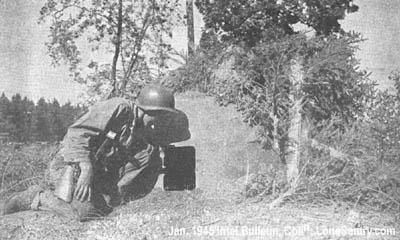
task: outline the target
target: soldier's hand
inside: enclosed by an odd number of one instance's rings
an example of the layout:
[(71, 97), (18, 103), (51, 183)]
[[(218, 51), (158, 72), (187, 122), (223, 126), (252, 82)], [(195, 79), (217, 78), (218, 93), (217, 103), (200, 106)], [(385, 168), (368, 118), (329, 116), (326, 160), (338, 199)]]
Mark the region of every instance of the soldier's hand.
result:
[(139, 165), (139, 167), (142, 167), (149, 164), (150, 154), (149, 152), (151, 152), (153, 148), (152, 147), (151, 145), (148, 145), (147, 149), (145, 149), (137, 153), (134, 157), (137, 162)]
[(75, 198), (80, 201), (86, 201), (84, 200), (90, 201), (91, 199), (91, 190), (92, 192), (91, 186), (93, 174), (93, 168), (91, 163), (89, 162), (83, 162), (79, 164), (81, 171), (74, 194)]

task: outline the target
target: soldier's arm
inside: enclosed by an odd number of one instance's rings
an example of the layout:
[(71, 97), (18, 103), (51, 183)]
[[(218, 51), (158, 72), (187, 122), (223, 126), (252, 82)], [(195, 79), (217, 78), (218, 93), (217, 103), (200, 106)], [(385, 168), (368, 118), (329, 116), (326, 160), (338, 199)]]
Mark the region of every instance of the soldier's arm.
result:
[(75, 122), (69, 129), (63, 141), (63, 147), (65, 161), (70, 162), (90, 162), (90, 140), (97, 137), (101, 134), (107, 134), (108, 131), (112, 131), (116, 132), (120, 130), (122, 125), (127, 121), (132, 113), (130, 106), (125, 100), (111, 100), (99, 103), (93, 106), (90, 111)]
[(69, 162), (78, 162), (81, 171), (74, 194), (75, 198), (80, 201), (91, 200), (91, 185), (93, 177), (93, 164), (90, 157), (91, 148), (90, 143), (91, 139), (99, 136), (99, 134), (106, 134), (107, 131), (117, 131), (129, 116), (130, 110), (128, 105), (114, 101), (107, 101), (94, 106), (88, 113), (83, 116), (69, 128), (63, 142), (64, 148), (64, 159)]
[(79, 163), (80, 173), (75, 189), (74, 194), (75, 198), (80, 201), (91, 200), (91, 185), (93, 177), (93, 164), (91, 163), (90, 154), (89, 143), (90, 137), (96, 135), (97, 132), (89, 129), (79, 128), (70, 128), (67, 133), (64, 139), (64, 144), (63, 153), (65, 161)]

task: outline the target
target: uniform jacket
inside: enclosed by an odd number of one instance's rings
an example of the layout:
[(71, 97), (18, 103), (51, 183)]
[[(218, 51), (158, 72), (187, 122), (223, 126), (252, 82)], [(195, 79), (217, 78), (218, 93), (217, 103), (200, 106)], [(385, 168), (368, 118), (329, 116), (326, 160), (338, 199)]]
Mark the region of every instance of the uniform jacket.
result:
[(70, 126), (65, 137), (61, 145), (61, 152), (66, 162), (77, 163), (93, 160), (93, 155), (104, 141), (109, 133), (115, 138), (114, 144), (120, 152), (130, 155), (134, 155), (142, 150), (149, 149), (149, 145), (158, 146), (186, 140), (190, 138), (190, 134), (188, 126), (188, 120), (186, 115), (180, 111), (176, 114), (168, 113), (165, 118), (161, 121), (146, 140), (142, 138), (135, 138), (130, 142), (128, 140), (131, 135), (131, 131), (135, 136), (135, 129), (133, 125), (135, 118), (134, 103), (128, 100), (121, 98), (111, 98), (111, 99), (97, 103), (91, 107), (89, 111), (77, 120), (74, 124)]

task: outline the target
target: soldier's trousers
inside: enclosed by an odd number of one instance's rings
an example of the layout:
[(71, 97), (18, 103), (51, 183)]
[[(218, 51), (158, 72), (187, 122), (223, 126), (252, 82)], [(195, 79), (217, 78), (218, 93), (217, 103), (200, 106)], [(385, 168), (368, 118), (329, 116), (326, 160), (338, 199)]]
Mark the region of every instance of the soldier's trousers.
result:
[(67, 218), (84, 221), (104, 216), (110, 213), (113, 207), (122, 202), (140, 198), (150, 193), (157, 181), (160, 172), (161, 164), (161, 160), (158, 154), (152, 153), (148, 165), (138, 168), (133, 164), (129, 163), (119, 169), (106, 171), (95, 169), (92, 187), (92, 194), (91, 201), (87, 201), (81, 202), (75, 199), (68, 203), (56, 197), (53, 192), (54, 188), (66, 169), (62, 156), (56, 155), (49, 167), (49, 174), (50, 190), (45, 190), (37, 194), (31, 205), (31, 209), (36, 210), (48, 210)]

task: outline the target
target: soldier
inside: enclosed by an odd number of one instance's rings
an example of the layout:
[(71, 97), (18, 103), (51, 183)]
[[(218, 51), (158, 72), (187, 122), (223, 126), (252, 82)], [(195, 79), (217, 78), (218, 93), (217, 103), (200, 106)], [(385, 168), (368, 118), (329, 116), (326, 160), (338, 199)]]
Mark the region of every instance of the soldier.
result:
[(3, 214), (8, 214), (29, 209), (36, 210), (49, 210), (63, 216), (81, 221), (106, 215), (111, 212), (113, 207), (130, 200), (142, 197), (150, 192), (156, 183), (162, 164), (159, 149), (173, 142), (183, 141), (189, 139), (188, 121), (186, 115), (175, 108), (175, 101), (172, 92), (162, 87), (151, 85), (143, 88), (135, 103), (121, 98), (113, 98), (96, 104), (70, 127), (60, 146), (59, 150), (49, 165), (48, 177), (51, 189), (47, 190), (35, 185), (26, 190), (11, 197), (4, 203)]

